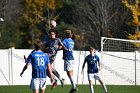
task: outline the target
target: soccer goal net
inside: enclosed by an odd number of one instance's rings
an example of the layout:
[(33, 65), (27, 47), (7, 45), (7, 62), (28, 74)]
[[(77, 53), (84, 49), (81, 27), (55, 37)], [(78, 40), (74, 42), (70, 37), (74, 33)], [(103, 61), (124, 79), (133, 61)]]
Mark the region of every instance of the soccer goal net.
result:
[(101, 44), (101, 52), (102, 74), (103, 80), (107, 83), (105, 84), (122, 85), (140, 85), (140, 41), (134, 40), (128, 40), (122, 39), (110, 38), (102, 37)]

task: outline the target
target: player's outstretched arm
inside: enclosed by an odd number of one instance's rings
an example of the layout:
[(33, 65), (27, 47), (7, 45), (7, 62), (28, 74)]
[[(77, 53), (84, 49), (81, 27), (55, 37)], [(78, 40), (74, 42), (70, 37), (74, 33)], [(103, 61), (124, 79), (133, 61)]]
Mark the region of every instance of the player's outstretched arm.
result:
[(82, 66), (82, 69), (81, 74), (83, 74), (86, 61), (85, 60)]
[(98, 62), (99, 72), (101, 70), (101, 66), (100, 61)]
[(67, 50), (68, 50), (63, 44), (60, 38), (58, 39), (59, 41), (59, 46), (58, 50), (64, 50), (62, 49)]
[(30, 64), (31, 63), (26, 63), (26, 64), (23, 68), (22, 72), (20, 74), (21, 78), (24, 72), (28, 67)]

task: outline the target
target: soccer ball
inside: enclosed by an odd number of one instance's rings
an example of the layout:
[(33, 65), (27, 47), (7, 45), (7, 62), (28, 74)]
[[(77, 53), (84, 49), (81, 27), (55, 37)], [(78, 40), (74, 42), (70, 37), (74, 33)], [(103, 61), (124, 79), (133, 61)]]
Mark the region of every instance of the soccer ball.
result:
[(50, 22), (50, 26), (53, 28), (54, 28), (58, 25), (57, 24), (55, 20), (51, 20)]
[(4, 21), (4, 19), (2, 18), (0, 18), (0, 21)]

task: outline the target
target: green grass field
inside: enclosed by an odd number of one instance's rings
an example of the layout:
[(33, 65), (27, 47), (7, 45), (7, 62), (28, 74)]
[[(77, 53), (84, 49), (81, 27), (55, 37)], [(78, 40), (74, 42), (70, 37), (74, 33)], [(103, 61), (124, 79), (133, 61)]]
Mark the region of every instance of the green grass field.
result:
[[(117, 85), (118, 86), (114, 85), (108, 85), (107, 88), (108, 88), (108, 92), (111, 93), (140, 93), (140, 86), (131, 86)], [(29, 89), (29, 86), (21, 86), (17, 85), (19, 86), (0, 86), (0, 93), (29, 93), (33, 92)], [(47, 86), (45, 93), (68, 93), (71, 87), (69, 86), (71, 85), (66, 85), (62, 88), (61, 86), (57, 86), (54, 90), (49, 89), (52, 87), (48, 85)], [(77, 88), (78, 86), (78, 92), (76, 93), (89, 93), (89, 89), (88, 85), (78, 85)], [(104, 93), (104, 91), (103, 91), (101, 86), (99, 85), (94, 85), (95, 93)]]

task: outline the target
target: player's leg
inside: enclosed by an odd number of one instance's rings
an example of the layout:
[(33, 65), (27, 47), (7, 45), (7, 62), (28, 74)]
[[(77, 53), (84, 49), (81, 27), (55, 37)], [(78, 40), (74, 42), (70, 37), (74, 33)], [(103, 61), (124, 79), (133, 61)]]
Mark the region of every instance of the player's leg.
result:
[(52, 89), (54, 89), (57, 85), (57, 81), (58, 80), (54, 79), (53, 84), (51, 88)]
[(64, 82), (65, 78), (64, 80), (54, 68), (52, 71), (52, 72), (60, 81), (62, 85), (62, 88), (64, 86)]
[(73, 74), (73, 70), (69, 70), (71, 71), (67, 71), (67, 74), (70, 80), (72, 88), (71, 89), (69, 93), (74, 93), (79, 90), (78, 89), (76, 86), (75, 81), (75, 79)]
[[(50, 58), (50, 64), (52, 71), (53, 75), (56, 75), (54, 73), (53, 64), (54, 60), (50, 57), (49, 60)], [(56, 77), (54, 77), (53, 81), (54, 79), (53, 84), (51, 88), (52, 89), (54, 89), (57, 85), (57, 80), (55, 78)], [(50, 79), (50, 76), (49, 77)]]
[[(57, 86), (57, 80), (55, 78), (53, 79), (54, 80), (51, 89), (54, 89)], [(47, 72), (47, 76), (50, 78), (50, 74), (49, 74), (48, 70), (46, 72)], [(53, 76), (53, 77), (55, 77)], [(52, 71), (53, 72), (53, 71)]]
[(95, 79), (99, 81), (102, 86), (105, 93), (108, 93), (107, 90), (106, 86), (101, 79), (98, 73), (95, 73), (94, 76)]
[(38, 93), (45, 93), (45, 89), (40, 89), (40, 92)]
[(64, 64), (64, 71), (68, 72), (67, 73), (68, 78), (69, 77), (72, 87), (69, 93), (73, 93), (77, 91), (78, 90), (75, 83), (75, 79), (73, 73), (74, 69), (73, 71), (74, 67), (73, 69), (74, 65), (74, 61), (72, 60), (68, 60), (70, 61), (65, 61)]
[(92, 82), (94, 81), (89, 80), (89, 81), (90, 93), (94, 93), (93, 83)]
[(94, 93), (93, 81), (94, 79), (94, 74), (88, 74), (88, 78), (89, 84), (90, 93)]
[(106, 93), (108, 93), (107, 90), (106, 86), (100, 78), (99, 80), (100, 84), (102, 85), (103, 89), (105, 92)]
[(32, 88), (33, 93), (39, 93), (39, 79), (37, 78), (32, 78), (30, 85), (31, 90)]
[(54, 69), (52, 69), (52, 73), (59, 79), (61, 78), (58, 72)]
[(33, 89), (33, 91), (32, 89), (33, 93), (39, 93), (39, 89)]
[(46, 78), (40, 78), (40, 82), (39, 89), (40, 87), (39, 93), (45, 93), (46, 83)]
[(53, 68), (53, 64), (56, 58), (56, 56), (52, 56), (51, 58), (50, 56), (50, 60), (52, 69), (52, 72), (60, 81), (64, 78), (61, 78), (60, 74), (57, 72), (59, 71), (57, 71)]
[(52, 71), (52, 72), (60, 81), (62, 85), (63, 88), (64, 84), (64, 79), (59, 75), (61, 74), (57, 73), (59, 72), (54, 69), (53, 68), (53, 63), (56, 58), (56, 56), (53, 56), (49, 58), (51, 63)]
[(55, 60), (55, 57), (57, 56), (53, 56), (49, 57), (51, 65), (53, 75), (54, 74), (59, 80), (60, 78), (60, 76), (58, 72), (53, 68), (53, 64)]
[(76, 88), (75, 81), (73, 73), (73, 70), (69, 70), (71, 71), (67, 71), (67, 75), (69, 78), (73, 89), (75, 89)]

